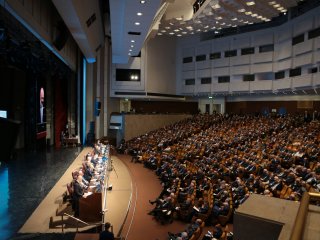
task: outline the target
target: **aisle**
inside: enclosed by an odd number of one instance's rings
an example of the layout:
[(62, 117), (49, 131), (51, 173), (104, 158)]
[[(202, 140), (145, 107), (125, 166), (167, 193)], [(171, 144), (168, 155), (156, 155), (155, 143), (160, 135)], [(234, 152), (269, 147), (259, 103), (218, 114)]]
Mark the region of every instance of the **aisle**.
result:
[(154, 200), (160, 193), (162, 189), (160, 182), (155, 173), (151, 169), (144, 168), (142, 164), (131, 162), (131, 156), (125, 155), (118, 155), (118, 157), (128, 168), (131, 175), (133, 187), (133, 195), (129, 213), (121, 236), (128, 240), (136, 240), (140, 239), (155, 240), (168, 240), (168, 231), (176, 233), (186, 228), (186, 224), (176, 220), (171, 224), (162, 225), (152, 218), (154, 217), (147, 214), (154, 206), (149, 203), (149, 199)]

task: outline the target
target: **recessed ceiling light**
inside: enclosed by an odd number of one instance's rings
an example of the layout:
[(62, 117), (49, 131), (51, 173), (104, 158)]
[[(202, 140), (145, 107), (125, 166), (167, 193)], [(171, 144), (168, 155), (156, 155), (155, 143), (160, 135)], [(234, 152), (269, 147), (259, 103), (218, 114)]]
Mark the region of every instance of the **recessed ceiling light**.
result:
[(172, 32), (169, 33), (170, 35), (174, 35), (174, 33)]
[(280, 4), (276, 4), (272, 6), (275, 8), (277, 8), (281, 6)]
[(137, 13), (138, 16), (142, 16), (142, 13), (140, 12)]
[(176, 36), (180, 37), (183, 35), (179, 34)]
[(135, 22), (135, 25), (140, 25), (140, 22)]
[(236, 18), (237, 17), (230, 19), (233, 21), (239, 20)]
[(131, 55), (130, 51), (128, 54), (129, 55)]
[(181, 31), (178, 29), (173, 30), (176, 32), (177, 32)]
[(131, 40), (131, 43), (134, 43), (135, 41), (136, 40)]
[(269, 5), (273, 5), (277, 3), (275, 1), (271, 1), (270, 3), (269, 1)]
[(129, 49), (129, 52), (132, 52), (132, 49)]
[(238, 12), (243, 12), (247, 11), (243, 8), (241, 9), (239, 9)]
[(157, 35), (162, 35), (162, 33), (158, 32)]
[(212, 9), (219, 9), (221, 6), (218, 4), (216, 4), (210, 7), (214, 8)]
[(165, 29), (170, 29), (170, 27), (168, 26), (166, 26)]
[(132, 48), (135, 46), (133, 45), (129, 46)]
[(165, 30), (161, 30), (161, 32), (165, 33), (167, 31)]
[(247, 7), (248, 6), (252, 6), (255, 5), (255, 2), (253, 1), (250, 1), (246, 2)]
[(141, 0), (140, 3), (143, 4), (147, 1), (144, 0)]

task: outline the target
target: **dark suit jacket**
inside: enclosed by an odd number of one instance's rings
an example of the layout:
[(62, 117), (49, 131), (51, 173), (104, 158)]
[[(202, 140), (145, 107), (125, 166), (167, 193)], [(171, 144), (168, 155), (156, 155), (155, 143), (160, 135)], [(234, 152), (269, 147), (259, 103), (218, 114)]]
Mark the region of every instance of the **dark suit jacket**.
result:
[(106, 231), (104, 231), (100, 233), (100, 235), (99, 240), (114, 240), (114, 234), (112, 232)]
[(83, 188), (82, 187), (78, 182), (79, 181), (74, 181), (73, 184), (74, 191), (73, 194), (73, 199), (78, 200), (83, 196), (84, 192)]

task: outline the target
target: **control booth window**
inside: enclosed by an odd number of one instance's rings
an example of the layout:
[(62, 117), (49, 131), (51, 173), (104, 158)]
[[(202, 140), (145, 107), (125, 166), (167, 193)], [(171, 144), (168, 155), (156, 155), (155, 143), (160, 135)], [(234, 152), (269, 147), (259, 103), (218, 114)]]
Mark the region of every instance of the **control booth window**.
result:
[(185, 79), (185, 85), (195, 85), (195, 79)]
[(300, 76), (301, 74), (301, 69), (299, 66), (298, 68), (292, 69), (290, 69), (289, 74), (290, 77)]
[(230, 76), (218, 76), (218, 83), (229, 83), (230, 81)]
[(253, 47), (249, 47), (251, 48), (245, 48), (241, 49), (241, 55), (245, 55), (254, 54), (255, 50), (255, 48)]
[(225, 57), (232, 57), (237, 56), (237, 50), (228, 50), (230, 51), (225, 51)]
[(285, 78), (285, 71), (278, 71), (280, 72), (276, 72), (275, 75), (275, 79), (278, 80), (276, 79), (281, 79)]
[(210, 56), (211, 61), (213, 59), (220, 59), (221, 57), (221, 52), (214, 52), (216, 53), (211, 53)]
[(203, 77), (205, 78), (201, 78), (201, 84), (211, 84), (211, 77)]
[(197, 55), (196, 57), (196, 61), (205, 61), (206, 59), (206, 55)]
[(300, 34), (302, 35), (299, 35), (293, 38), (292, 41), (292, 45), (295, 45), (303, 42), (304, 40), (304, 34)]
[(253, 74), (246, 74), (248, 75), (243, 75), (243, 81), (254, 81), (255, 79), (255, 75)]
[(268, 45), (263, 45), (259, 47), (259, 52), (261, 53), (266, 52), (270, 52), (274, 51), (274, 44), (266, 44)]
[(193, 57), (187, 57), (183, 58), (183, 63), (189, 63), (193, 61)]
[(140, 81), (140, 69), (116, 69), (116, 81)]

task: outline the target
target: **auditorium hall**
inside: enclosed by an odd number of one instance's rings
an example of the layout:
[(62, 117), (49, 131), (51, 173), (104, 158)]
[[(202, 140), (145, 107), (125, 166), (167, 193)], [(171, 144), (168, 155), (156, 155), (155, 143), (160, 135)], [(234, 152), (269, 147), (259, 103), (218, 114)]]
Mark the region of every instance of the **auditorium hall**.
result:
[(320, 240), (320, 72), (320, 0), (0, 0), (0, 239), (7, 240), (197, 240)]

